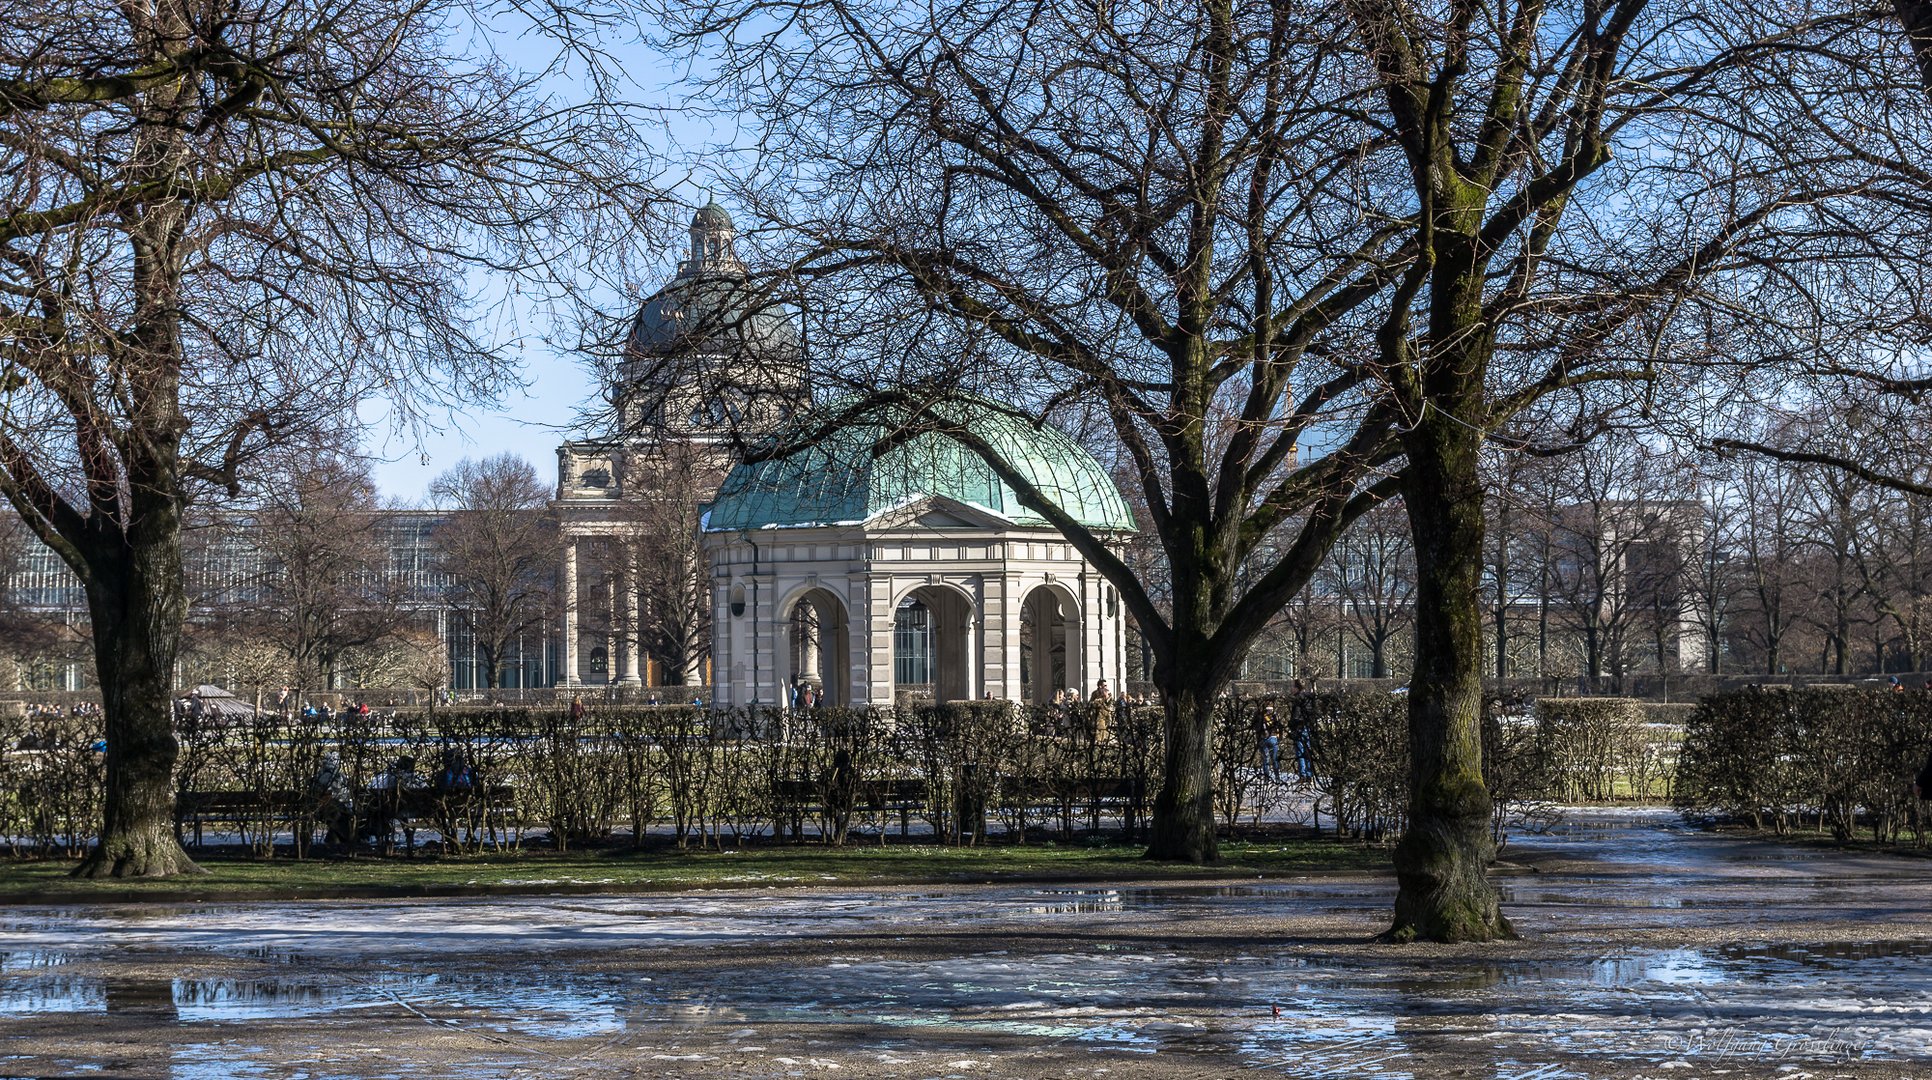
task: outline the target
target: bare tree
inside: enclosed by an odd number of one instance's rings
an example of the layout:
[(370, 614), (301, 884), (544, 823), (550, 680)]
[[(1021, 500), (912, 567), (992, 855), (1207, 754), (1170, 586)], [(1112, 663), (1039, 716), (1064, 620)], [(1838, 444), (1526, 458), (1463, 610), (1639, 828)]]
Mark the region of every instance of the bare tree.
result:
[[(170, 681), (185, 612), (180, 540), (184, 509), (199, 492), (241, 490), (261, 449), (318, 418), (351, 415), (359, 400), (382, 395), (407, 422), (425, 402), (488, 394), (501, 385), (508, 363), (470, 300), (470, 270), (487, 268), (538, 282), (561, 282), (595, 246), (576, 243), (602, 207), (642, 205), (626, 179), (643, 173), (615, 149), (633, 145), (603, 107), (562, 107), (499, 57), (460, 52), (480, 39), (449, 31), (488, 9), (454, 0), (407, 4), (324, 0), (56, 4), (3, 0), (0, 13), (0, 345), (14, 386), (0, 419), (0, 491), (81, 580), (88, 602), (108, 732), (103, 833), (80, 875), (161, 875), (194, 869), (171, 831), (175, 741), (169, 729)], [(558, 7), (546, 26), (578, 25), (570, 7)]]
[(1525, 464), (1531, 461), (1518, 454), (1490, 454), (1491, 473), (1487, 488), (1489, 503), (1485, 541), (1488, 546), (1486, 565), (1490, 635), (1495, 657), (1495, 678), (1507, 679), (1516, 668), (1512, 661), (1516, 609), (1535, 598), (1525, 584), (1532, 563), (1527, 557), (1529, 544), (1518, 490)]
[(1667, 488), (1653, 472), (1660, 450), (1635, 438), (1604, 439), (1551, 463), (1556, 470), (1560, 500), (1540, 526), (1550, 533), (1555, 554), (1549, 577), (1560, 620), (1574, 630), (1583, 648), (1585, 674), (1594, 681), (1608, 676), (1619, 691), (1633, 659), (1633, 644), (1646, 616), (1667, 607), (1682, 594), (1672, 578), (1653, 572), (1661, 566), (1656, 551), (1669, 546), (1674, 535), (1669, 528), (1677, 509), (1664, 496)]
[(68, 635), (60, 622), (32, 609), (16, 584), (16, 575), (26, 567), (29, 547), (40, 543), (15, 515), (0, 515), (0, 650), (24, 671), (34, 658), (55, 654), (61, 650)]
[(1744, 504), (1739, 529), (1740, 588), (1742, 601), (1736, 626), (1740, 637), (1756, 649), (1764, 672), (1775, 675), (1784, 670), (1786, 640), (1798, 618), (1803, 589), (1802, 546), (1798, 525), (1800, 477), (1778, 463), (1762, 459), (1741, 461), (1737, 476), (1738, 490)]
[(1725, 643), (1739, 599), (1739, 543), (1744, 509), (1729, 472), (1721, 462), (1699, 461), (1685, 468), (1681, 489), (1690, 494), (1698, 515), (1697, 525), (1685, 542), (1685, 564), (1683, 570), (1684, 606), (1690, 625), (1701, 647), (1700, 668), (1709, 675), (1721, 672)]
[(1381, 507), (1367, 515), (1331, 549), (1322, 577), (1327, 589), (1342, 609), (1350, 634), (1369, 651), (1372, 678), (1389, 677), (1389, 648), (1399, 631), (1407, 627), (1413, 614), (1414, 582), (1413, 554), (1406, 526), (1395, 507)]
[(449, 517), (435, 530), (434, 541), (449, 583), (446, 596), (453, 617), (465, 628), (474, 646), (487, 689), (499, 688), (503, 667), (527, 635), (540, 631), (552, 614), (561, 549), (559, 532), (549, 508), (550, 491), (527, 460), (511, 452), (480, 460), (464, 459), (432, 482), (431, 495), (438, 504), (449, 509)]
[[(1151, 647), (1167, 710), (1167, 763), (1149, 854), (1204, 862), (1216, 855), (1208, 778), (1212, 702), (1249, 647), (1353, 519), (1401, 492), (1418, 560), (1410, 829), (1399, 847), (1395, 938), (1483, 939), (1508, 932), (1482, 870), (1492, 844), (1480, 766), (1483, 525), (1479, 452), (1495, 433), (1537, 406), (1568, 439), (1588, 441), (1606, 413), (1671, 391), (1669, 372), (1738, 355), (1734, 343), (1770, 327), (1769, 309), (1815, 283), (1764, 271), (1831, 248), (1846, 266), (1898, 234), (1826, 224), (1823, 204), (1908, 196), (1888, 163), (1793, 152), (1839, 122), (1816, 114), (1801, 66), (1823, 42), (1864, 27), (1870, 13), (1823, 17), (1645, 2), (1432, 6), (1389, 0), (1299, 8), (1256, 2), (891, 6), (848, 0), (653, 5), (680, 45), (705, 52), (704, 104), (744, 110), (788, 157), (740, 186), (741, 203), (782, 233), (785, 279), (800, 287), (827, 373), (863, 392), (819, 429), (871, 412), (902, 434), (939, 429), (968, 445), (1117, 586)], [(1105, 441), (1132, 465), (1172, 593), (1165, 610), (1106, 538), (1081, 527), (974, 433), (992, 399), (1001, 422), (1051, 422)], [(1899, 73), (1870, 70), (1831, 112), (1884, 109)], [(1324, 433), (1322, 454), (1294, 454), (1310, 431)], [(1827, 322), (1846, 307), (1812, 304)]]
[(669, 441), (631, 458), (624, 484), (629, 494), (616, 513), (625, 526), (631, 579), (638, 583), (641, 616), (636, 622), (635, 648), (663, 663), (663, 681), (673, 685), (702, 680), (710, 650), (710, 583), (701, 545), (700, 505), (715, 493), (729, 463), (718, 446), (694, 441)]
[(400, 594), (385, 572), (389, 553), (377, 528), (380, 503), (367, 461), (338, 454), (323, 454), (305, 458), (266, 486), (260, 502), (245, 524), (230, 522), (231, 528), (245, 536), (259, 560), (259, 573), (237, 583), (244, 592), (208, 606), (205, 615), (232, 621), (243, 631), (278, 646), (292, 675), (296, 702), (308, 691), (328, 687), (339, 661), (352, 650), (378, 646), (401, 630), (407, 618), (398, 605)]
[(1897, 494), (1881, 501), (1868, 523), (1872, 533), (1859, 549), (1858, 570), (1882, 626), (1890, 626), (1890, 635), (1877, 646), (1879, 670), (1895, 667), (1910, 671), (1922, 670), (1926, 664), (1928, 633), (1932, 628), (1932, 499), (1908, 494)]
[(1823, 640), (1820, 670), (1843, 676), (1852, 671), (1855, 635), (1875, 620), (1860, 567), (1875, 519), (1874, 486), (1843, 470), (1814, 468), (1797, 471), (1800, 483), (1796, 523), (1803, 546), (1802, 562), (1809, 573), (1806, 603), (1799, 608), (1799, 618), (1818, 631)]

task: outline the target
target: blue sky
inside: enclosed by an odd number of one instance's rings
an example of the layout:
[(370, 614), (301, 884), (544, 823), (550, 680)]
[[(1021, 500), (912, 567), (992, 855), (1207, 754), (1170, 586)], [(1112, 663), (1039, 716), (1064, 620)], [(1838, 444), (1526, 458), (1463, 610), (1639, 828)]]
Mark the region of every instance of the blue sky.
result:
[[(427, 429), (415, 434), (395, 431), (386, 405), (374, 401), (362, 410), (365, 451), (373, 457), (375, 478), (384, 495), (409, 505), (422, 505), (431, 480), (466, 457), (479, 458), (510, 451), (529, 459), (545, 479), (554, 479), (556, 445), (568, 436), (578, 411), (599, 391), (594, 374), (583, 361), (549, 339), (550, 321), (513, 295), (503, 295), (485, 281), (478, 301), (495, 316), (494, 336), (514, 360), (524, 389), (508, 391), (499, 404), (474, 406), (425, 418)], [(664, 80), (674, 69), (639, 43), (622, 42), (608, 47), (616, 68), (625, 80), (615, 93), (647, 109), (677, 106), (678, 83)], [(514, 14), (500, 10), (491, 30), (479, 30), (472, 49), (493, 52), (519, 69), (533, 73), (551, 68), (556, 45), (514, 23)], [(666, 140), (690, 148), (712, 142), (711, 130), (688, 117), (676, 117), (663, 128), (640, 128), (637, 136), (675, 152)], [(646, 268), (644, 287), (650, 290), (668, 278), (680, 253), (657, 250), (641, 237), (634, 257)], [(565, 65), (544, 80), (545, 88), (561, 100), (581, 100), (589, 92), (578, 65)], [(619, 311), (636, 301), (611, 297), (599, 303)], [(691, 202), (696, 191), (678, 191), (679, 197)]]

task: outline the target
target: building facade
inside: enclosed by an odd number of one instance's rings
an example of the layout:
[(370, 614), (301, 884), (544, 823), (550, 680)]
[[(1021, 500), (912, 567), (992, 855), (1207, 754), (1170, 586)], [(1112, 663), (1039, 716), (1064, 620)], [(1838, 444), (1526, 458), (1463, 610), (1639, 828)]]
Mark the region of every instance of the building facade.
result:
[[(947, 701), (987, 698), (1046, 703), (1065, 692), (1087, 698), (1104, 681), (1117, 693), (1126, 676), (1127, 624), (1118, 593), (1063, 535), (1027, 507), (973, 451), (937, 430), (914, 435), (877, 454), (893, 421), (890, 417), (844, 426), (785, 455), (734, 467), (704, 519), (704, 547), (710, 567), (716, 698), (723, 705), (782, 704), (807, 685), (835, 705), (890, 706), (909, 699)], [(1133, 531), (1132, 515), (1100, 464), (1058, 430), (1029, 423), (983, 403), (953, 402), (943, 407), (1080, 525), (1115, 546)]]

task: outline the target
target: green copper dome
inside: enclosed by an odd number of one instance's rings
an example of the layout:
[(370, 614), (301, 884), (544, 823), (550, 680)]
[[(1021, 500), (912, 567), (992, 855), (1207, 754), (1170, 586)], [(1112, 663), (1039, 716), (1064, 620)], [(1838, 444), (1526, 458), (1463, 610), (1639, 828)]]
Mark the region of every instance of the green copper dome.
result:
[[(918, 434), (874, 457), (873, 449), (889, 432), (883, 420), (848, 424), (828, 438), (781, 457), (736, 466), (726, 478), (705, 519), (705, 529), (710, 532), (859, 524), (887, 511), (931, 496), (943, 497), (990, 512), (1025, 527), (1047, 527), (1047, 521), (1026, 507), (977, 454), (947, 434)], [(969, 429), (1083, 526), (1096, 530), (1132, 531), (1133, 519), (1117, 488), (1094, 457), (1055, 428), (1035, 425), (969, 401), (940, 406), (950, 416), (970, 411), (978, 414), (964, 419)]]

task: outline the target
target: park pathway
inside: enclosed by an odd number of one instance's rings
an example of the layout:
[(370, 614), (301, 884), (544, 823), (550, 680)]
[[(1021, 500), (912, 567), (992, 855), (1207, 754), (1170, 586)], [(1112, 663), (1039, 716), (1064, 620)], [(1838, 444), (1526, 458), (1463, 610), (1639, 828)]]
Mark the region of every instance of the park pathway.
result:
[(835, 1076), (1378, 1077), (1932, 1077), (1932, 862), (1799, 850), (1686, 830), (1664, 812), (1578, 812), (1551, 834), (1515, 838), (1498, 884), (1524, 941), (1498, 946), (1400, 949), (1371, 943), (1392, 891), (1387, 878), (1347, 876), (1164, 887), (840, 889), (403, 902), (330, 902), (0, 909), (0, 1076), (241, 1077)]

